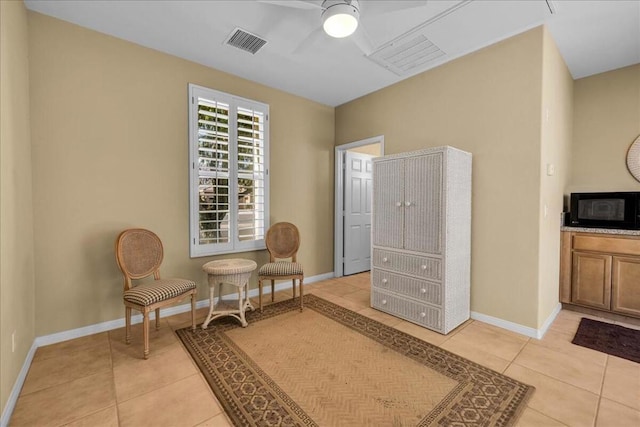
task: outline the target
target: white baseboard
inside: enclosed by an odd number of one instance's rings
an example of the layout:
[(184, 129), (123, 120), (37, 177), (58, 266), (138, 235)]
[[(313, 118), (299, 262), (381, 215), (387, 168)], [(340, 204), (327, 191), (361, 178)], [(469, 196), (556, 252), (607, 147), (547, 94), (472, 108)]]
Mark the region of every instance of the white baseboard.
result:
[(539, 335), (536, 339), (542, 339), (555, 319), (562, 309), (562, 304), (558, 302), (556, 306), (549, 316), (547, 318), (540, 329), (539, 330)]
[[(2, 417), (0, 420), (0, 427), (4, 427), (8, 425), (11, 416), (37, 348), (43, 346), (48, 345), (107, 331), (120, 328), (125, 326), (125, 318), (122, 318), (48, 335), (35, 338), (12, 390), (8, 400), (3, 410)], [(180, 305), (171, 307), (162, 310), (162, 317), (172, 316), (173, 315), (190, 311), (191, 307), (190, 303)], [(335, 273), (330, 272), (314, 276), (305, 277), (303, 286), (313, 283), (333, 278)], [(292, 282), (288, 280), (285, 282), (277, 283), (275, 287), (275, 292), (292, 288)], [(197, 309), (209, 306), (209, 299), (197, 301), (196, 306)], [(132, 315), (132, 324), (142, 323), (142, 314)], [(249, 291), (249, 296), (254, 297), (258, 296), (258, 289), (256, 288)], [(263, 286), (264, 294), (271, 294), (271, 286)], [(155, 313), (151, 312), (150, 319), (155, 319)]]
[[(75, 329), (49, 335), (38, 337), (34, 340), (38, 347), (48, 345), (115, 329), (120, 328), (125, 326), (125, 317), (118, 319)], [(181, 305), (170, 307), (162, 310), (162, 317), (166, 317), (190, 311), (191, 307), (189, 302)], [(334, 272), (309, 277), (305, 277), (304, 284), (305, 285), (332, 278), (334, 277)], [(283, 290), (291, 289), (292, 285), (292, 281), (288, 280), (281, 283), (277, 283), (275, 287), (276, 292)], [(209, 299), (204, 299), (196, 302), (196, 308), (198, 309), (209, 306)], [(132, 315), (132, 324), (141, 323), (143, 318), (141, 314)], [(259, 292), (257, 288), (249, 290), (249, 297), (257, 297)], [(264, 286), (263, 290), (265, 294), (270, 294), (271, 290), (270, 286)], [(155, 319), (155, 314), (153, 311), (150, 315), (150, 319)], [(219, 298), (215, 298), (216, 303)]]
[(28, 352), (22, 367), (3, 410), (0, 420), (0, 426), (4, 427), (8, 426), (12, 414), (16, 404), (23, 384), (25, 380), (38, 345), (34, 342)]
[(540, 329), (536, 329), (498, 318), (477, 312), (471, 312), (471, 318), (495, 326), (533, 338), (540, 339), (542, 338), (562, 308), (559, 302), (552, 312), (545, 321)]

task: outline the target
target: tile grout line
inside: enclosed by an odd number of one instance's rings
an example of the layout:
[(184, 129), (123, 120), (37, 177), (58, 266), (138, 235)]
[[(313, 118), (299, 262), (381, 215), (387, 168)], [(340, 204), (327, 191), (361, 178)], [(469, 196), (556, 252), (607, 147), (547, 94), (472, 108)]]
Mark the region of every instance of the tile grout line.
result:
[(600, 409), (600, 407), (602, 400), (602, 395), (604, 387), (604, 383), (610, 356), (607, 353), (605, 361), (605, 366), (603, 372), (598, 398), (595, 415), (594, 417), (593, 424), (595, 426), (597, 421)]
[(456, 328), (454, 333), (449, 335), (445, 335), (446, 339), (444, 341), (437, 345), (438, 347), (442, 348), (442, 346), (455, 336), (457, 335), (465, 329), (470, 325), (476, 321), (472, 319), (467, 319), (472, 321), (466, 321), (461, 325), (457, 328)]
[[(517, 353), (509, 362), (502, 372), (500, 373), (504, 374), (515, 361), (518, 356), (523, 352), (525, 348), (530, 342), (532, 338), (528, 337), (524, 344)], [(517, 365), (520, 366), (522, 365)]]
[(116, 416), (118, 424), (118, 426), (121, 426), (121, 419), (120, 415), (118, 402), (117, 391), (115, 380), (115, 372), (113, 358), (113, 349), (111, 337), (111, 331), (107, 331), (107, 337), (109, 345), (109, 353), (111, 366), (112, 380), (114, 395), (116, 412)]
[(557, 419), (541, 411), (531, 407), (527, 405), (526, 408), (530, 410), (538, 413), (542, 415), (555, 421), (564, 426), (568, 427), (570, 426), (560, 420)]

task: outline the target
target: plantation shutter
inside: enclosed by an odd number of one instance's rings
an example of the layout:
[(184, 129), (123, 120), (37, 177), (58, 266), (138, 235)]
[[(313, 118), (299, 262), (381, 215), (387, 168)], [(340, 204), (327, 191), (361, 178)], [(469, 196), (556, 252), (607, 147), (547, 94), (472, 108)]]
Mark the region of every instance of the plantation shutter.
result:
[(260, 249), (265, 249), (264, 240), (268, 219), (268, 105), (240, 98), (190, 84), (190, 147), (191, 169), (190, 173), (191, 257)]
[(228, 243), (230, 238), (229, 234), (230, 224), (230, 181), (229, 108), (228, 104), (198, 97), (198, 188), (199, 244)]
[(240, 241), (252, 241), (264, 239), (265, 231), (265, 112), (239, 106), (237, 110), (237, 156), (238, 176), (238, 237)]

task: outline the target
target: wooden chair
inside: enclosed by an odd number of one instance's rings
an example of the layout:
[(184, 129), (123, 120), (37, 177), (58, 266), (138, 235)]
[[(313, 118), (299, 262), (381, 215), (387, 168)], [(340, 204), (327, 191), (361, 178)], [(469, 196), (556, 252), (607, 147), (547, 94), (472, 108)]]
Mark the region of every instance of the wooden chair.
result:
[[(116, 257), (118, 265), (124, 277), (124, 288), (123, 297), (125, 308), (126, 334), (126, 343), (130, 344), (131, 316), (131, 308), (140, 311), (143, 317), (144, 360), (148, 358), (149, 352), (149, 313), (155, 309), (156, 329), (159, 329), (160, 308), (169, 306), (191, 295), (192, 329), (195, 330), (196, 283), (190, 280), (173, 278), (167, 279), (161, 279), (159, 269), (163, 259), (163, 246), (158, 236), (151, 231), (137, 228), (124, 230), (118, 237), (116, 241)], [(153, 275), (155, 281), (139, 284), (134, 287), (132, 280), (142, 279)]]
[[(297, 254), (300, 244), (300, 239), (299, 232), (296, 226), (287, 222), (280, 222), (271, 226), (267, 232), (265, 240), (270, 256), (270, 262), (262, 266), (258, 272), (259, 300), (260, 309), (262, 312), (263, 307), (262, 298), (263, 284), (263, 280), (271, 280), (271, 301), (274, 301), (275, 280), (286, 280), (291, 279), (293, 286), (293, 298), (296, 298), (296, 278), (299, 282), (300, 304), (300, 311), (303, 311), (303, 281), (304, 275), (302, 265), (297, 262)], [(287, 259), (291, 257), (291, 261), (276, 261), (279, 259)]]

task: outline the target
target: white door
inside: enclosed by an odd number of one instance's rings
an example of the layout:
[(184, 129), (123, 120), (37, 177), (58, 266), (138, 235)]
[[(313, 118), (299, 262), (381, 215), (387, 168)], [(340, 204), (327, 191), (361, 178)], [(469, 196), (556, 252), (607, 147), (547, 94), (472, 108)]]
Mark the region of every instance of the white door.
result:
[(373, 173), (372, 168), (372, 160), (374, 156), (347, 151), (345, 155), (345, 174), (344, 209), (344, 274), (348, 275), (370, 270), (371, 266), (371, 218)]

